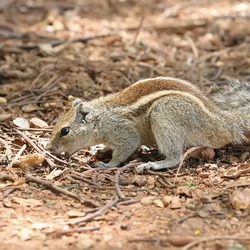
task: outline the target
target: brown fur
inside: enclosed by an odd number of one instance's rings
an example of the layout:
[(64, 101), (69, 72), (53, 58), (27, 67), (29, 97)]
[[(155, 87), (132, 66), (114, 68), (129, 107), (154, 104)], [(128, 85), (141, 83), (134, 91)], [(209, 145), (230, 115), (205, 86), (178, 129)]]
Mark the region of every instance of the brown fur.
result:
[(142, 97), (158, 91), (165, 90), (176, 90), (190, 93), (200, 99), (209, 110), (214, 110), (214, 107), (208, 98), (203, 95), (199, 89), (192, 85), (187, 82), (181, 81), (178, 79), (170, 78), (172, 79), (164, 78), (160, 78), (143, 80), (136, 83), (132, 85), (118, 93), (108, 97), (105, 101), (105, 103), (110, 105), (127, 106), (137, 101)]

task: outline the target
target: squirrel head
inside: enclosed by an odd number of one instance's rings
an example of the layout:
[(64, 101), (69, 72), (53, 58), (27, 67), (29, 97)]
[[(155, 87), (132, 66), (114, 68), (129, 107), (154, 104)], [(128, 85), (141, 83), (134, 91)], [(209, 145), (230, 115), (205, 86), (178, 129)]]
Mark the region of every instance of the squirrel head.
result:
[(51, 136), (47, 145), (46, 149), (52, 152), (57, 154), (64, 153), (69, 156), (73, 154), (82, 148), (92, 145), (91, 138), (93, 138), (93, 134), (94, 130), (95, 122), (98, 114), (95, 113), (94, 108), (87, 103), (82, 102), (82, 101), (78, 99), (73, 102), (71, 109), (62, 116), (52, 131)]

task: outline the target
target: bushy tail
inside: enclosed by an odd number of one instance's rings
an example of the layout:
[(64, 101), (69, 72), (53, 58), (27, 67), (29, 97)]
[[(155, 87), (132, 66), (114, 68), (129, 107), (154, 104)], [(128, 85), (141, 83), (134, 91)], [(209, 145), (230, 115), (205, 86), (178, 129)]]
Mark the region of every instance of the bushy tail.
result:
[(210, 97), (219, 108), (223, 110), (240, 110), (249, 111), (250, 113), (250, 82), (244, 82), (236, 80), (235, 80), (228, 83), (224, 86), (222, 88), (218, 88), (210, 94)]

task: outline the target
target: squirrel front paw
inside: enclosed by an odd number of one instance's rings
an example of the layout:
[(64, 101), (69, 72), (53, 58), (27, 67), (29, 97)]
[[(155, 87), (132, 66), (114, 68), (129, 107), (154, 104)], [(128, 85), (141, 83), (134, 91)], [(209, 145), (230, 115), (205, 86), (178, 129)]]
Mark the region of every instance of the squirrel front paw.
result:
[(99, 161), (95, 163), (94, 162), (93, 167), (98, 168), (110, 168), (111, 167), (108, 163), (104, 163), (104, 162)]

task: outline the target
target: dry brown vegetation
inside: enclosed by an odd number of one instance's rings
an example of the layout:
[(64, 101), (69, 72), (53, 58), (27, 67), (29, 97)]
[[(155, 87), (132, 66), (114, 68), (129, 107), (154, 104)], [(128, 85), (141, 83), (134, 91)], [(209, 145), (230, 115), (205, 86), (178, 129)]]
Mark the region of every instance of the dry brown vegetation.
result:
[[(157, 172), (150, 171), (144, 175), (136, 175), (133, 171), (134, 163), (113, 169), (94, 169), (90, 166), (96, 159), (93, 148), (83, 150), (69, 160), (56, 158), (45, 152), (44, 147), (48, 139), (51, 128), (61, 113), (68, 109), (76, 97), (88, 100), (117, 91), (142, 78), (161, 76), (172, 76), (190, 80), (209, 94), (216, 86), (222, 87), (230, 79), (250, 80), (250, 5), (249, 1), (229, 0), (212, 1), (206, 0), (144, 0), (140, 1), (130, 0), (79, 1), (75, 0), (0, 0), (0, 7), (0, 210), (0, 249), (139, 249), (250, 249), (250, 157), (248, 145), (230, 146), (214, 151), (210, 149), (196, 153), (204, 159), (187, 159), (176, 178), (176, 170)], [(132, 157), (141, 161), (159, 157), (156, 150), (144, 147)], [(110, 158), (109, 153), (101, 158)]]

